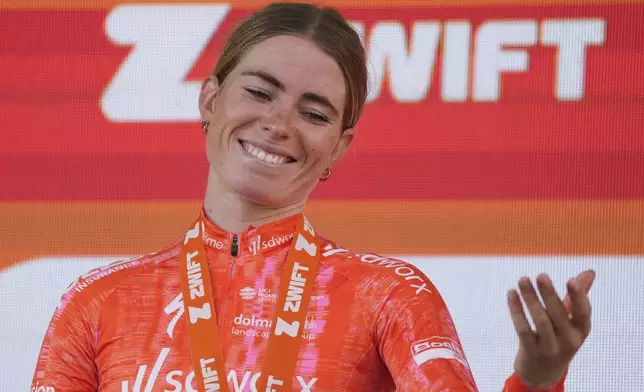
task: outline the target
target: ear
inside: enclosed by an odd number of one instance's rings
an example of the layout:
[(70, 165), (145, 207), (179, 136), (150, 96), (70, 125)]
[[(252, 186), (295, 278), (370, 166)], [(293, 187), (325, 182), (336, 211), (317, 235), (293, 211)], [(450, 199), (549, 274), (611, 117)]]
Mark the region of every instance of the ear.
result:
[(348, 151), (351, 144), (354, 138), (355, 133), (353, 127), (348, 129), (344, 130), (336, 146), (331, 155), (331, 166), (335, 165), (346, 153)]
[(203, 120), (210, 120), (215, 108), (216, 101), (216, 97), (219, 90), (219, 83), (216, 76), (211, 75), (203, 82), (201, 87), (199, 99), (199, 108), (202, 121)]

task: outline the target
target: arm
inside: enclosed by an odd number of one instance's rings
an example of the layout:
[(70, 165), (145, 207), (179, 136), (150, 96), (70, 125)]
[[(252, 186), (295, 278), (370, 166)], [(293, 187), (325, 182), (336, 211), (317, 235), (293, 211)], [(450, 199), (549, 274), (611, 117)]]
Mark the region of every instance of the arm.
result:
[(44, 338), (33, 379), (32, 390), (39, 390), (42, 386), (47, 391), (93, 392), (98, 390), (98, 380), (97, 371), (94, 360), (95, 350), (95, 329), (91, 320), (93, 314), (91, 304), (85, 304), (76, 296), (71, 295), (71, 291), (64, 295), (53, 316)]
[(513, 373), (506, 381), (503, 392), (564, 392), (564, 384), (567, 373), (565, 373), (561, 379), (557, 382), (549, 387), (538, 389), (534, 389), (528, 386), (522, 382), (517, 373)]
[(407, 284), (399, 281), (390, 285), (385, 279), (381, 280), (381, 287), (385, 290), (382, 294), (386, 299), (376, 317), (375, 336), (381, 357), (389, 371), (399, 392), (416, 391), (478, 391), (450, 314), (440, 294), (427, 278), (418, 270), (410, 266), (414, 271), (416, 276), (422, 278), (424, 290), (418, 292)]
[[(423, 285), (428, 289), (419, 293), (400, 283), (389, 288), (387, 284), (382, 285), (386, 291), (382, 294), (387, 298), (376, 318), (376, 340), (379, 346), (379, 352), (393, 379), (399, 392), (423, 390), (440, 392), (449, 390), (468, 391), (478, 391), (450, 314), (440, 294), (433, 284), (418, 270), (410, 266), (418, 277), (424, 279)], [(568, 365), (574, 354), (566, 350), (544, 357), (541, 352), (520, 349), (515, 366), (516, 372), (506, 380), (503, 392), (563, 392)], [(565, 300), (563, 307), (578, 309), (580, 320), (587, 318), (589, 313), (585, 312), (583, 290), (577, 290), (575, 295)], [(531, 386), (518, 376), (522, 372), (527, 379), (536, 380), (542, 385)], [(551, 303), (553, 288), (546, 287), (544, 297)], [(513, 316), (513, 320), (517, 320), (515, 303), (511, 301), (510, 306)], [(528, 301), (531, 307), (536, 297), (528, 297)], [(589, 287), (592, 281), (583, 287)], [(587, 335), (587, 325), (580, 321), (585, 326)]]

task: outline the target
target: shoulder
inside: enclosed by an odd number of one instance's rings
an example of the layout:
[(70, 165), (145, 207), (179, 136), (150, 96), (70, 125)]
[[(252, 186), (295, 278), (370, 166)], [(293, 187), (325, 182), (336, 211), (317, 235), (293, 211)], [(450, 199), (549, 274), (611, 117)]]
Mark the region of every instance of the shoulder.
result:
[(324, 263), (335, 266), (339, 272), (351, 279), (357, 280), (358, 288), (363, 286), (377, 287), (378, 293), (406, 297), (424, 297), (438, 294), (430, 280), (420, 269), (405, 261), (371, 252), (362, 252), (358, 253), (342, 247), (331, 241), (323, 239), (321, 256)]
[(153, 273), (160, 268), (168, 267), (175, 264), (179, 250), (178, 242), (158, 251), (142, 256), (130, 259), (117, 261), (91, 270), (81, 275), (67, 287), (57, 310), (62, 311), (69, 304), (85, 307), (93, 304), (98, 306), (118, 287), (130, 281), (130, 279), (147, 273)]

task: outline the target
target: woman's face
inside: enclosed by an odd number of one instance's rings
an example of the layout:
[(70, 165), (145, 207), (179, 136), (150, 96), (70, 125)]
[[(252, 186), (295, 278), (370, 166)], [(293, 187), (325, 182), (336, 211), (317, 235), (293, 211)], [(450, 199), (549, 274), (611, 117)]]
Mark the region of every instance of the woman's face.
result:
[(304, 201), (312, 191), (322, 173), (345, 154), (353, 137), (353, 130), (341, 131), (346, 93), (344, 77), (336, 61), (307, 39), (291, 36), (279, 36), (264, 40), (250, 49), (221, 85), (213, 76), (203, 84), (200, 99), (200, 108), (203, 120), (210, 121), (206, 142), (206, 153), (211, 167), (223, 184), (250, 201), (269, 206), (287, 205)]

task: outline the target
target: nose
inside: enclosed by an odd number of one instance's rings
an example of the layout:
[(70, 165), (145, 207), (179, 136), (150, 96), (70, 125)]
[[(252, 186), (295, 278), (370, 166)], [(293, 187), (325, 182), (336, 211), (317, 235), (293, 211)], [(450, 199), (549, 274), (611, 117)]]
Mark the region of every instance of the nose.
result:
[(262, 129), (271, 133), (275, 137), (282, 139), (288, 138), (290, 134), (290, 124), (288, 111), (284, 110), (272, 110), (263, 117), (261, 123)]

